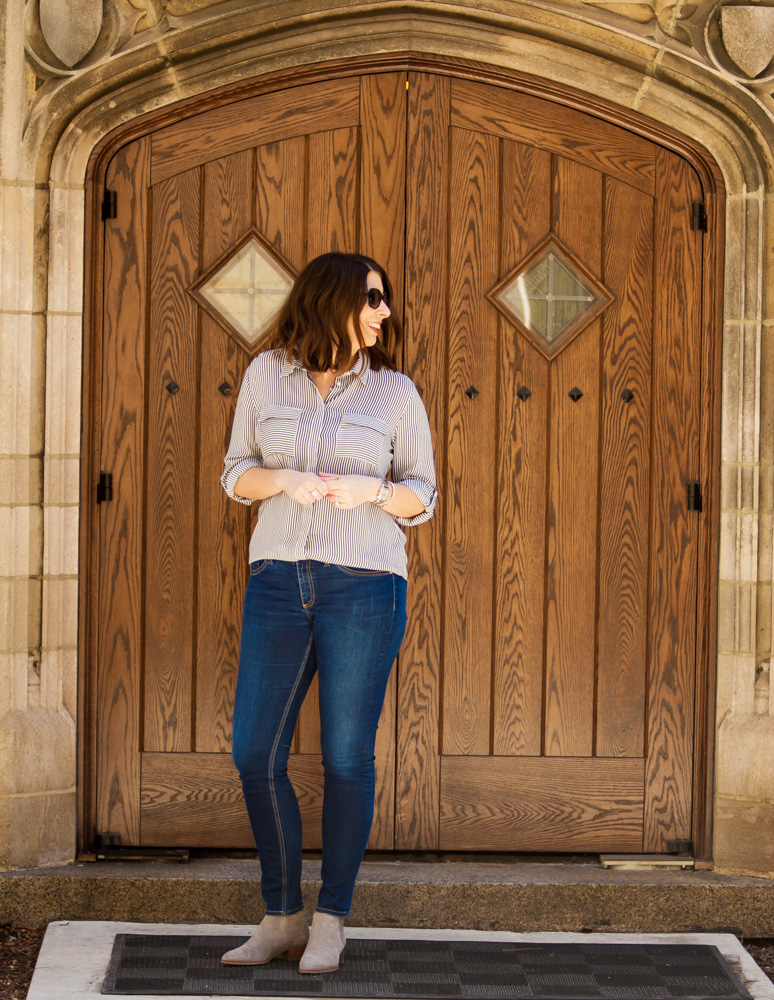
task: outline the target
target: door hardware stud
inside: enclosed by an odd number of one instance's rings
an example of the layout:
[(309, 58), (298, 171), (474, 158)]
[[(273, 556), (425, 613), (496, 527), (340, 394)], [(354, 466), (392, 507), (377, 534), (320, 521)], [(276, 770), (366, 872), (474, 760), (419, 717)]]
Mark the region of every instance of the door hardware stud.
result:
[(471, 386), (465, 390), (466, 395), (468, 395), (470, 399), (475, 399), (479, 392), (475, 387)]
[(526, 386), (522, 385), (517, 391), (517, 395), (522, 401), (526, 401), (532, 394), (530, 390)]
[(224, 381), (218, 388), (223, 396), (228, 396), (233, 392), (233, 388), (228, 382)]
[(621, 393), (621, 397), (624, 402), (628, 404), (633, 400), (634, 394), (629, 388), (625, 388)]
[(583, 392), (579, 388), (575, 387), (570, 390), (568, 394), (572, 401), (576, 402), (583, 396)]
[(180, 387), (176, 382), (170, 380), (165, 386), (166, 390), (172, 395), (173, 395), (179, 391)]

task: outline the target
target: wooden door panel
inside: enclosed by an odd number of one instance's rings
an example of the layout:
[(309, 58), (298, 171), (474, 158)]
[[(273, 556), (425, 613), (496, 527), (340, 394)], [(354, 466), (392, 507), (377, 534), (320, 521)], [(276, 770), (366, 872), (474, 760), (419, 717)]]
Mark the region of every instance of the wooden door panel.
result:
[[(493, 433), (497, 425), (496, 395), (497, 317), (484, 296), (497, 279), (498, 263), (497, 243), (489, 236), (498, 229), (499, 145), (495, 138), (453, 128), (451, 135), (451, 201), (449, 210), (450, 280), (449, 306), (448, 457), (446, 484), (447, 512), (446, 516), (447, 582), (445, 621), (442, 753), (485, 754), (490, 751), (490, 715), (494, 501)], [(471, 386), (480, 393), (472, 400), (466, 393)]]
[(299, 272), (304, 264), (304, 226), (299, 223), (299, 207), (306, 204), (306, 182), (305, 178), (307, 142), (305, 136), (298, 136), (287, 140), (259, 146), (256, 150), (256, 179), (255, 212), (257, 227), (278, 252)]
[[(197, 416), (199, 335), (196, 305), (187, 290), (196, 275), (199, 247), (199, 207), (200, 171), (195, 169), (153, 186), (151, 285), (148, 386), (146, 578), (143, 746), (145, 750), (188, 751), (192, 745), (192, 676), (196, 546), (193, 499), (196, 495)], [(171, 393), (166, 387), (174, 382), (180, 389)]]
[[(198, 518), (196, 528), (197, 582), (195, 703), (196, 723), (194, 751), (230, 753), (234, 695), (239, 655), (239, 625), (246, 581), (245, 553), (249, 542), (250, 508), (231, 502), (220, 485), (219, 478), (233, 420), (237, 391), (249, 359), (243, 347), (204, 311), (201, 315), (199, 402)], [(244, 151), (204, 165), (203, 174), (201, 267), (207, 270), (246, 232), (252, 223), (253, 179), (253, 152)], [(231, 395), (225, 395), (218, 389), (225, 381), (233, 387)]]
[(124, 147), (112, 160), (106, 174), (106, 187), (117, 192), (117, 218), (105, 222), (104, 273), (101, 470), (111, 472), (117, 485), (112, 502), (99, 504), (98, 664), (96, 702), (96, 830), (117, 832), (125, 843), (138, 843), (140, 831), (140, 774), (141, 678), (137, 666), (143, 661), (143, 604), (142, 571), (145, 472), (144, 449), (144, 379), (146, 346), (148, 193), (150, 166), (150, 140), (146, 137)]
[[(590, 756), (593, 751), (593, 714), (595, 658), (596, 572), (598, 517), (598, 448), (600, 341), (601, 322), (598, 318), (560, 352), (551, 364), (548, 523), (546, 638), (546, 685), (544, 754), (551, 756)], [(573, 161), (557, 157), (554, 166), (553, 230), (559, 238), (595, 276), (601, 275), (603, 174)], [(575, 401), (568, 395), (573, 388), (581, 389), (582, 397)]]
[[(184, 133), (157, 138), (153, 264), (150, 323), (158, 338), (147, 371), (150, 394), (161, 392), (157, 416), (151, 413), (148, 443), (152, 472), (167, 492), (148, 496), (156, 552), (147, 554), (146, 646), (157, 667), (146, 690), (146, 713), (154, 713), (146, 747), (142, 792), (142, 841), (226, 844), (234, 814), (221, 824), (219, 803), (231, 800), (235, 775), (229, 756), (249, 511), (227, 501), (218, 482), (237, 393), (224, 397), (218, 388), (225, 379), (237, 389), (249, 357), (211, 315), (201, 314), (199, 330), (186, 310), (195, 308), (187, 289), (203, 269), (209, 268), (253, 225), (298, 268), (310, 257), (329, 249), (357, 250), (361, 242), (383, 257), (400, 284), (403, 268), (405, 184), (405, 76), (394, 74), (370, 79), (364, 84), (363, 111), (370, 118), (366, 138), (346, 114), (330, 119), (341, 127), (318, 131), (325, 117), (306, 122), (306, 133), (204, 162), (194, 142), (187, 152), (203, 166), (166, 176), (167, 162), (182, 163), (173, 146)], [(319, 846), (322, 791), (316, 678), (295, 729), (291, 771), (305, 775), (300, 793), (307, 847)], [(377, 800), (370, 847), (392, 847), (394, 840), (394, 779), (396, 680), (388, 688), (377, 743)], [(178, 583), (192, 567), (176, 558), (185, 538), (192, 554), (196, 603)], [(190, 795), (187, 775), (203, 753), (204, 782)], [(184, 516), (172, 501), (182, 494), (195, 498), (198, 484), (198, 500)], [(375, 164), (376, 181), (362, 170), (361, 141)], [(166, 795), (176, 773), (186, 793)], [(164, 389), (171, 377), (182, 387), (172, 396)], [(199, 378), (199, 395), (189, 392), (191, 372)], [(302, 103), (290, 101), (288, 116), (299, 116)], [(351, 84), (327, 89), (330, 94), (351, 91)], [(168, 343), (174, 325), (180, 335), (178, 344)], [(240, 837), (250, 839), (243, 815)], [(195, 743), (190, 728), (192, 713), (196, 722)]]
[(645, 831), (645, 850), (665, 850), (668, 839), (691, 839), (691, 795), (694, 710), (694, 679), (698, 525), (696, 515), (686, 509), (687, 482), (699, 478), (699, 406), (702, 234), (691, 228), (691, 204), (701, 196), (695, 172), (680, 157), (659, 149), (657, 160), (658, 197), (655, 222), (655, 273), (654, 358), (658, 358), (653, 385), (653, 474), (654, 492), (652, 508), (650, 641), (651, 671), (648, 710)]
[[(606, 227), (603, 270), (605, 285), (616, 299), (602, 316), (603, 338), (602, 404), (600, 459), (600, 531), (596, 736), (595, 754), (606, 757), (639, 757), (644, 755), (644, 713), (647, 670), (648, 558), (648, 520), (650, 483), (651, 341), (652, 319), (653, 202), (650, 197), (614, 179), (605, 178), (605, 213)], [(620, 394), (628, 388), (635, 396), (626, 403)]]
[[(428, 413), (439, 483), (446, 465), (447, 335), (447, 242), (448, 220), (446, 200), (438, 194), (448, 190), (449, 152), (449, 78), (411, 73), (408, 82), (407, 160), (406, 225), (405, 369), (416, 383)], [(445, 586), (444, 507), (441, 503), (436, 517), (407, 533), (407, 550), (410, 568), (407, 601), (408, 623), (399, 658), (397, 732), (395, 847), (401, 849), (437, 849), (439, 829), (439, 728), (442, 657), (442, 614)]]
[(309, 138), (309, 196), (308, 219), (308, 259), (328, 251), (356, 252), (359, 243), (358, 236), (358, 166), (359, 131), (355, 127), (312, 134)]
[[(142, 844), (146, 846), (164, 846), (224, 848), (255, 848), (242, 793), (240, 780), (230, 755), (201, 753), (143, 753), (141, 794), (142, 810)], [(289, 759), (288, 773), (296, 793), (303, 819), (303, 849), (319, 848), (321, 842), (322, 788), (323, 776), (321, 756), (292, 754)]]
[(451, 124), (456, 127), (489, 133), (505, 139), (510, 139), (575, 160), (584, 166), (592, 167), (652, 194), (655, 186), (655, 147), (653, 143), (623, 128), (591, 115), (530, 95), (467, 80), (453, 80), (451, 96)]
[(361, 82), (360, 221), (360, 239), (359, 250), (384, 266), (393, 284), (394, 306), (400, 312), (404, 291), (406, 164), (406, 73), (392, 73), (363, 77)]
[[(494, 755), (521, 754), (539, 756), (542, 745), (543, 663), (545, 594), (544, 589), (546, 539), (546, 474), (549, 366), (545, 358), (514, 325), (499, 317), (500, 371), (499, 437), (497, 471), (497, 552), (494, 683), (492, 692), (493, 750)], [(521, 263), (550, 232), (551, 184), (551, 153), (506, 140), (502, 141), (501, 274), (507, 274)], [(516, 393), (524, 385), (532, 394), (524, 401)]]
[(357, 78), (333, 80), (288, 89), (280, 95), (273, 93), (260, 95), (193, 115), (152, 135), (152, 180), (153, 184), (215, 159), (246, 149), (316, 132), (359, 125), (359, 82)]
[[(198, 311), (188, 287), (254, 225), (295, 268), (325, 250), (363, 251), (381, 261), (394, 279), (397, 310), (405, 294), (403, 370), (413, 377), (428, 409), (441, 494), (437, 517), (408, 533), (410, 621), (376, 734), (377, 790), (370, 848), (470, 850), (665, 850), (668, 838), (690, 838), (697, 554), (695, 515), (686, 513), (686, 483), (698, 477), (701, 237), (690, 228), (690, 203), (702, 197), (698, 181), (684, 161), (627, 130), (524, 92), (425, 74), (393, 73), (301, 87), (204, 112), (124, 149), (109, 167), (108, 184), (119, 192), (119, 218), (106, 223), (102, 466), (121, 474), (120, 502), (101, 508), (100, 630), (98, 828), (120, 833), (127, 843), (230, 847), (254, 845), (229, 747), (251, 511), (228, 502), (218, 483), (236, 399), (217, 390), (224, 380), (238, 389), (249, 355), (213, 316)], [(611, 294), (606, 310), (548, 360), (521, 328), (496, 309), (486, 295), (550, 236), (554, 235)], [(303, 810), (304, 847), (319, 847), (323, 781), (316, 678), (299, 716), (288, 768)]]
[(441, 829), (440, 846), (442, 850), (641, 851), (642, 837), (643, 793), (643, 760), (524, 757), (443, 757), (441, 770)]

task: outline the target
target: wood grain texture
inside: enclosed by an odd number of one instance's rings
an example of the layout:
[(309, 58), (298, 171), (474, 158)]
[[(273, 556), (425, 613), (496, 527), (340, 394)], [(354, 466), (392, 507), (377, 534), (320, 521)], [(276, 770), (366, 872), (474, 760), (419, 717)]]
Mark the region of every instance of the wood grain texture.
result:
[(359, 112), (359, 87), (357, 78), (346, 80), (328, 80), (309, 85), (294, 87), (280, 93), (263, 94), (196, 114), (156, 132), (152, 137), (152, 184), (214, 159), (271, 142), (276, 142), (311, 132), (357, 125)]
[(534, 146), (597, 169), (651, 194), (655, 184), (655, 145), (630, 131), (585, 113), (536, 97), (471, 81), (453, 80), (451, 97), (451, 124), (456, 127), (473, 129)]
[[(644, 704), (647, 675), (648, 552), (649, 522), (653, 237), (653, 199), (629, 186), (607, 177), (605, 184), (605, 227), (603, 281), (616, 300), (603, 315), (603, 354), (600, 471), (600, 520), (598, 643), (595, 756), (644, 756)], [(627, 387), (635, 397), (627, 404), (620, 395)]]
[[(495, 643), (492, 704), (493, 754), (540, 755), (543, 683), (544, 577), (548, 379), (548, 362), (514, 326), (501, 317), (499, 341), (500, 363), (497, 536), (495, 598)], [(546, 236), (550, 229), (551, 157), (548, 152), (504, 140), (502, 151), (502, 199), (501, 275), (511, 272)], [(524, 385), (533, 394), (524, 402), (515, 394)]]
[[(229, 755), (200, 753), (142, 753), (142, 844), (181, 847), (199, 846), (213, 848), (254, 848), (255, 844), (244, 804), (239, 776)], [(320, 756), (291, 755), (288, 765), (288, 773), (301, 807), (303, 818), (303, 849), (321, 849), (321, 829), (323, 774)]]
[(661, 149), (657, 157), (658, 196), (655, 223), (655, 276), (653, 412), (653, 481), (650, 620), (651, 659), (648, 716), (645, 829), (644, 850), (663, 851), (669, 838), (691, 839), (691, 819), (696, 635), (695, 630), (698, 515), (686, 509), (687, 482), (699, 478), (701, 323), (701, 233), (690, 228), (691, 203), (701, 195), (696, 176), (683, 160)]
[[(474, 100), (456, 108), (469, 140), (463, 195), (459, 159), (449, 185), (449, 94), (472, 85), (429, 75), (411, 75), (404, 155), (409, 184), (400, 178), (400, 115), (406, 108), (401, 72), (363, 79), (357, 119), (319, 125), (316, 119), (292, 137), (221, 158), (204, 166), (202, 266), (232, 242), (243, 213), (244, 161), (254, 163), (253, 192), (245, 203), (261, 229), (295, 264), (329, 248), (365, 249), (400, 277), (402, 198), (406, 205), (405, 365), (428, 407), (442, 494), (436, 518), (409, 532), (409, 625), (377, 733), (377, 809), (369, 847), (389, 847), (391, 775), (380, 768), (397, 726), (395, 789), (396, 848), (469, 849), (642, 850), (642, 813), (645, 809), (646, 849), (659, 850), (670, 836), (690, 836), (694, 679), (697, 515), (684, 512), (685, 483), (701, 476), (698, 452), (700, 347), (698, 330), (701, 256), (685, 215), (701, 192), (690, 168), (672, 154), (660, 153), (654, 295), (660, 328), (652, 349), (663, 370), (654, 372), (654, 428), (648, 429), (648, 196), (656, 185), (645, 170), (637, 184), (611, 145), (586, 156), (585, 116), (572, 110), (576, 144), (561, 129), (539, 149), (534, 133), (512, 141), (530, 122), (513, 114), (512, 93), (493, 86), (479, 107), (504, 104), (502, 113), (473, 122)], [(104, 361), (105, 438), (140, 484), (140, 501), (125, 518), (111, 505), (100, 505), (106, 572), (100, 584), (100, 659), (108, 649), (114, 686), (99, 683), (96, 708), (100, 717), (99, 826), (139, 837), (139, 739), (142, 711), (131, 671), (142, 671), (142, 616), (149, 618), (148, 649), (162, 654), (148, 680), (145, 727), (153, 748), (208, 751), (146, 754), (143, 766), (142, 842), (228, 847), (253, 845), (228, 751), (228, 692), (233, 682), (234, 630), (227, 566), (239, 543), (216, 523), (220, 513), (207, 468), (226, 447), (216, 433), (230, 406), (206, 379), (211, 367), (241, 373), (231, 339), (206, 318), (201, 323), (201, 358), (159, 345), (173, 327), (187, 335), (179, 291), (186, 288), (181, 260), (197, 261), (193, 215), (185, 216), (194, 172), (166, 180), (153, 191), (154, 231), (165, 224), (171, 236), (162, 252), (154, 240), (149, 390), (148, 462), (166, 496), (143, 524), (142, 469), (132, 471), (130, 451), (142, 440), (142, 405), (133, 409), (134, 378), (145, 362), (132, 320), (145, 305), (136, 243), (149, 167), (125, 197), (139, 219), (121, 215), (106, 225), (105, 325), (120, 342), (117, 355)], [(549, 366), (507, 321), (495, 318), (491, 336), (474, 315), (489, 286), (481, 275), (492, 258), (491, 286), (547, 233), (548, 198), (541, 189), (552, 142), (564, 144), (553, 201), (554, 229), (618, 300)], [(290, 767), (301, 801), (307, 847), (318, 847), (322, 775), (318, 754), (292, 755)], [(182, 395), (156, 400), (157, 383), (189, 359), (202, 372), (200, 409), (180, 422)], [(549, 608), (545, 760), (532, 763), (540, 748), (541, 706), (529, 648), (541, 644), (543, 606)], [(198, 599), (176, 591), (177, 553), (198, 519), (200, 537), (192, 542), (213, 581), (191, 575)], [(648, 527), (654, 540), (650, 563), (652, 618), (646, 633), (654, 664), (645, 707), (642, 692), (643, 553)], [(186, 693), (168, 651), (183, 662), (186, 650), (173, 633), (188, 601), (197, 686)], [(475, 542), (480, 505), (462, 491), (488, 462), (489, 548)], [(126, 580), (144, 538), (155, 562), (145, 602)], [(308, 698), (295, 746), (319, 750), (317, 706)], [(446, 728), (455, 740), (472, 718), (474, 737), (448, 758), (439, 758), (440, 700)], [(462, 405), (492, 413), (478, 425), (466, 423), (455, 395), (474, 383), (482, 395)], [(463, 726), (450, 718), (439, 674), (447, 686), (459, 672)], [(548, 592), (541, 591), (544, 535), (537, 530), (549, 496)], [(173, 509), (191, 473), (199, 514)], [(201, 427), (197, 465), (177, 460), (195, 427)], [(463, 380), (461, 363), (480, 356), (493, 372)], [(649, 526), (641, 522), (649, 485), (662, 483)], [(595, 581), (599, 592), (596, 703), (593, 698)], [(133, 168), (117, 159), (108, 186), (119, 188)], [(459, 527), (474, 562), (473, 571), (453, 546)], [(449, 281), (455, 316), (446, 316), (447, 254), (455, 270)], [(485, 737), (477, 745), (479, 690), (484, 692)], [(602, 219), (607, 227), (595, 259), (590, 237)], [(195, 708), (196, 742), (179, 725)], [(217, 598), (206, 621), (196, 612), (214, 589)], [(628, 408), (620, 401), (621, 379), (636, 392)], [(647, 709), (647, 749), (634, 722)], [(651, 433), (662, 469), (647, 467)], [(525, 405), (514, 394), (522, 382), (534, 393)], [(585, 393), (576, 405), (565, 394), (576, 383)], [(447, 330), (454, 352), (447, 383)], [(476, 575), (482, 552), (490, 571)], [(120, 364), (127, 382), (115, 391)], [(594, 371), (592, 390), (579, 381)], [(643, 766), (649, 778), (643, 807)], [(487, 641), (476, 624), (486, 618)]]
[(440, 846), (441, 850), (524, 850), (641, 851), (643, 802), (643, 761), (635, 759), (602, 759), (513, 757), (441, 757), (441, 823)]
[[(230, 752), (234, 694), (239, 656), (241, 617), (247, 573), (247, 552), (249, 540), (250, 508), (231, 501), (221, 486), (220, 477), (230, 435), (238, 389), (249, 358), (242, 346), (205, 312), (201, 316), (201, 367), (199, 381), (199, 430), (198, 511), (196, 553), (198, 593), (196, 627), (195, 699), (196, 725), (194, 749), (205, 752)], [(208, 268), (231, 247), (250, 226), (252, 220), (253, 180), (253, 158), (250, 150), (208, 163), (203, 169), (202, 269)], [(225, 381), (235, 388), (230, 396), (223, 396), (218, 387)]]
[(141, 664), (143, 652), (143, 587), (144, 401), (145, 333), (148, 290), (146, 280), (150, 140), (142, 139), (123, 148), (113, 159), (106, 175), (106, 186), (117, 192), (118, 216), (104, 225), (104, 281), (101, 439), (99, 449), (99, 467), (114, 476), (114, 500), (99, 505), (99, 584), (97, 596), (98, 666), (96, 678), (96, 830), (115, 831), (125, 843), (138, 843), (140, 828), (140, 746)]
[[(593, 712), (595, 648), (600, 331), (601, 323), (597, 318), (552, 361), (551, 381), (549, 519), (547, 563), (546, 660), (544, 753), (549, 756), (591, 756), (593, 745)], [(593, 274), (600, 275), (602, 243), (602, 174), (569, 159), (555, 158), (554, 232)], [(584, 393), (576, 403), (567, 395), (574, 386)]]
[(306, 140), (304, 136), (294, 138), (261, 146), (256, 149), (256, 180), (255, 209), (256, 225), (270, 243), (300, 272), (304, 264), (305, 234), (301, 208), (306, 203)]
[[(405, 73), (371, 75), (361, 78), (360, 183), (360, 250), (374, 259), (386, 269), (393, 286), (392, 310), (399, 318), (403, 312), (406, 235), (405, 205), (406, 187), (406, 104)], [(395, 778), (397, 686), (398, 670), (392, 669), (376, 736), (375, 748), (377, 779), (374, 819), (368, 844), (369, 849), (393, 849), (395, 841)]]
[[(196, 304), (187, 291), (198, 270), (200, 171), (196, 169), (157, 184), (153, 189), (150, 330), (147, 384), (148, 388), (146, 574), (146, 606), (143, 749), (180, 752), (192, 749), (192, 669), (195, 578), (194, 574), (196, 470), (196, 420), (199, 341)], [(165, 387), (172, 380), (181, 388), (172, 395)]]
[[(496, 456), (493, 446), (496, 429), (496, 372), (491, 360), (497, 356), (498, 316), (484, 296), (498, 278), (499, 182), (499, 141), (493, 137), (452, 128), (450, 146), (449, 266), (450, 270), (449, 303), (448, 456), (446, 475), (446, 572), (442, 746), (443, 754), (488, 754), (490, 747), (490, 709)], [(473, 400), (465, 392), (471, 385), (481, 393)]]
[(309, 138), (309, 188), (307, 250), (308, 259), (328, 251), (356, 252), (358, 244), (358, 179), (360, 174), (359, 153), (359, 130), (353, 127), (312, 134)]
[[(449, 80), (439, 76), (412, 73), (409, 78), (409, 99), (407, 145), (406, 226), (405, 370), (414, 381), (427, 409), (439, 485), (446, 460), (447, 336), (446, 286), (447, 282), (446, 246), (447, 234)], [(445, 494), (441, 488), (436, 514), (430, 521), (407, 532), (409, 579), (407, 601), (408, 623), (399, 658), (397, 728), (395, 847), (401, 849), (437, 850), (438, 843), (439, 805), (439, 721), (444, 579), (443, 527), (445, 516)]]

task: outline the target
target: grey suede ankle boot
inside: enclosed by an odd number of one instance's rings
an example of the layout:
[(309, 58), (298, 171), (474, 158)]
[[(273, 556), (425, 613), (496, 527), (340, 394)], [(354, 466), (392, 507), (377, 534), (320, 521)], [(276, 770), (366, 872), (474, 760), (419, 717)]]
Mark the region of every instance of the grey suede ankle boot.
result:
[(309, 939), (299, 965), (299, 973), (319, 973), (336, 971), (343, 956), (346, 940), (344, 925), (345, 918), (322, 912), (314, 911)]
[(265, 964), (276, 957), (296, 960), (301, 957), (309, 936), (309, 929), (305, 911), (290, 915), (266, 915), (250, 938), (242, 945), (225, 953), (220, 960), (224, 964), (247, 965)]

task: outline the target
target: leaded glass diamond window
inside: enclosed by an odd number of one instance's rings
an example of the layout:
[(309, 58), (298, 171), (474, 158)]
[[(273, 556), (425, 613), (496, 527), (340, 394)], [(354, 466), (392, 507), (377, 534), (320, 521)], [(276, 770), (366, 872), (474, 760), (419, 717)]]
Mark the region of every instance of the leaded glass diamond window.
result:
[(611, 300), (611, 296), (569, 252), (559, 244), (555, 237), (551, 237), (493, 289), (489, 294), (490, 300), (534, 342), (547, 357), (554, 357), (560, 349), (591, 322)]
[(191, 291), (201, 304), (249, 349), (253, 349), (278, 313), (292, 286), (294, 279), (293, 271), (277, 252), (262, 240), (254, 230), (245, 237), (196, 282)]

